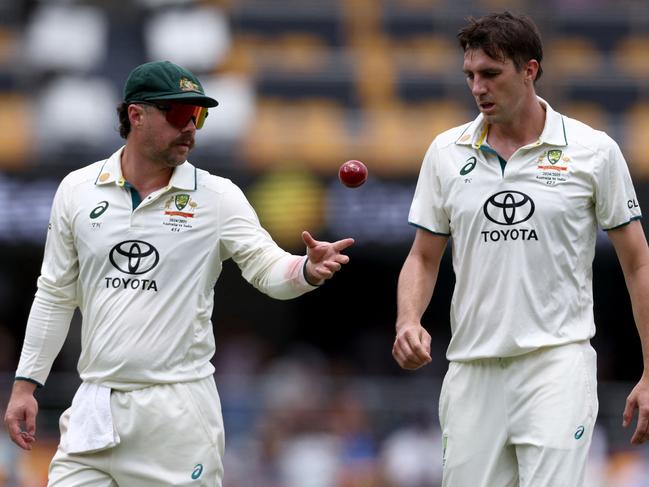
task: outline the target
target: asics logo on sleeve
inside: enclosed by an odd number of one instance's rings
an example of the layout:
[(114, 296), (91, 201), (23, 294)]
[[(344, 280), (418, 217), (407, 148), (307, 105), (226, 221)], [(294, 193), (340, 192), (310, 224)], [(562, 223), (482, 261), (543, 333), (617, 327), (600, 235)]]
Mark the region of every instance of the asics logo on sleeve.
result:
[(197, 464), (192, 472), (191, 477), (193, 480), (197, 480), (201, 475), (203, 471), (204, 468), (202, 464)]

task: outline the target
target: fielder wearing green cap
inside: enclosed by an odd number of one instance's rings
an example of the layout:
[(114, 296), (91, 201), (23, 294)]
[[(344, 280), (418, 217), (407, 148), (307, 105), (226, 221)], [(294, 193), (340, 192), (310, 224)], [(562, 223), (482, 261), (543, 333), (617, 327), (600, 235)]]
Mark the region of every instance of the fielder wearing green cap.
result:
[(124, 102), (164, 100), (172, 101), (179, 101), (205, 107), (214, 107), (219, 104), (216, 100), (205, 95), (202, 85), (196, 76), (187, 70), (168, 61), (155, 61), (140, 65), (131, 72), (124, 87)]
[(350, 238), (332, 242), (316, 241), (306, 230), (302, 233), (307, 255), (294, 255), (281, 249), (262, 226), (242, 191), (231, 181), (197, 168), (186, 160), (195, 143), (195, 132), (204, 123), (207, 109), (218, 103), (206, 95), (198, 78), (180, 66), (165, 61), (142, 64), (131, 72), (124, 87), (124, 100), (118, 108), (120, 133), (127, 143), (109, 157), (66, 175), (55, 195), (38, 288), (27, 324), (23, 348), (5, 421), (13, 441), (23, 449), (31, 449), (35, 440), (37, 405), (33, 390), (45, 386), (53, 361), (64, 343), (74, 309), (79, 308), (83, 317), (78, 368), (82, 382), (69, 409), (61, 415), (61, 441), (50, 466), (48, 486), (131, 486), (222, 485), (224, 441), (223, 419), (211, 361), (216, 348), (211, 320), (215, 286), (225, 260), (232, 258), (241, 269), (243, 277), (261, 291), (277, 299), (292, 299), (321, 285), (350, 260), (342, 251), (354, 243)]

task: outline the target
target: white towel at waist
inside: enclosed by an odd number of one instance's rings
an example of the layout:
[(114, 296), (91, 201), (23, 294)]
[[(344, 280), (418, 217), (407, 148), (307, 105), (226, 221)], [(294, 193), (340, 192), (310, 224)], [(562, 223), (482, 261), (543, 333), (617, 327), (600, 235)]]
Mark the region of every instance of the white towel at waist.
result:
[(62, 446), (67, 453), (75, 454), (80, 453), (89, 453), (102, 450), (116, 446), (120, 441), (119, 435), (114, 428), (110, 405), (111, 389), (101, 385), (87, 382), (83, 382), (73, 398), (67, 431), (61, 440)]

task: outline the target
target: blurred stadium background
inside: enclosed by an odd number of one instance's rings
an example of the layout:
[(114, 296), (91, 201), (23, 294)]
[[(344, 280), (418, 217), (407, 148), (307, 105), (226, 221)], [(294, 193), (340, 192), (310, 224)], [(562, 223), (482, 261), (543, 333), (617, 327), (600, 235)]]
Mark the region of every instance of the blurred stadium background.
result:
[[(507, 8), (531, 14), (539, 24), (546, 48), (545, 73), (537, 89), (556, 109), (606, 131), (621, 144), (634, 176), (641, 206), (649, 208), (649, 7), (647, 0), (478, 0), (205, 0), (73, 1), (0, 0), (0, 399), (5, 407), (40, 266), (51, 199), (59, 181), (67, 172), (110, 155), (120, 144), (115, 112), (126, 75), (136, 64), (155, 59), (171, 59), (200, 75), (207, 92), (221, 101), (200, 133), (191, 160), (200, 167), (232, 179), (243, 188), (271, 233), (283, 247), (301, 253), (300, 231), (307, 228), (318, 238), (356, 237), (350, 265), (320, 290), (293, 301), (279, 303), (258, 293), (242, 279), (236, 266), (227, 265), (217, 286), (214, 322), (217, 341), (216, 378), (222, 397), (227, 434), (226, 487), (433, 487), (439, 485), (441, 448), (437, 418), (437, 395), (446, 366), (444, 352), (448, 337), (448, 308), (453, 282), (449, 256), (445, 256), (436, 294), (424, 320), (433, 337), (434, 363), (415, 373), (401, 372), (391, 359), (397, 275), (414, 233), (405, 222), (421, 159), (435, 133), (473, 118), (476, 113), (461, 72), (461, 54), (454, 37), (467, 16)], [(601, 405), (587, 487), (636, 487), (649, 485), (649, 449), (628, 446), (630, 432), (620, 428), (625, 396), (642, 371), (641, 354), (621, 271), (606, 236), (599, 239), (594, 274)], [(46, 486), (46, 468), (58, 440), (57, 420), (79, 384), (75, 369), (79, 345), (79, 320), (76, 316), (68, 339), (45, 388), (37, 393), (41, 405), (38, 449), (23, 455), (3, 434), (0, 438), (0, 486)], [(337, 167), (347, 159), (361, 159), (370, 169), (370, 180), (356, 191), (343, 188), (336, 180)]]

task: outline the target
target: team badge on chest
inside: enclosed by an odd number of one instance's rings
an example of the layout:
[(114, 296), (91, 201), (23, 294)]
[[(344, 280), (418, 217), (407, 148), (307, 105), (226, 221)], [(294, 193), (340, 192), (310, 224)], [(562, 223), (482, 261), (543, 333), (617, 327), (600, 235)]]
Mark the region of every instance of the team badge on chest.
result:
[(569, 167), (570, 157), (563, 154), (563, 151), (559, 149), (551, 149), (539, 156), (537, 160), (537, 170), (536, 179), (546, 185), (551, 186), (567, 181), (570, 173)]
[(192, 222), (196, 216), (195, 212), (198, 205), (188, 194), (184, 193), (171, 196), (164, 202), (164, 212), (163, 225), (169, 227), (172, 232), (179, 232), (193, 228)]

